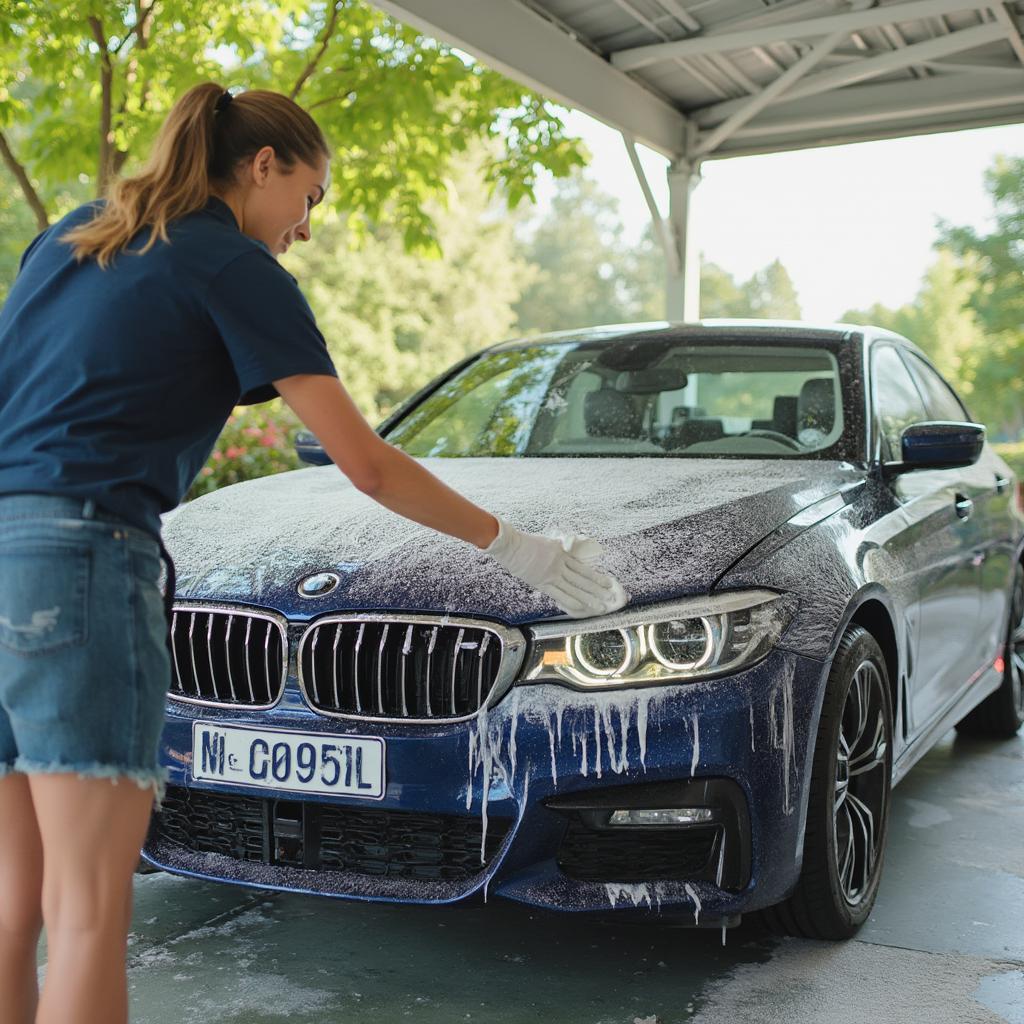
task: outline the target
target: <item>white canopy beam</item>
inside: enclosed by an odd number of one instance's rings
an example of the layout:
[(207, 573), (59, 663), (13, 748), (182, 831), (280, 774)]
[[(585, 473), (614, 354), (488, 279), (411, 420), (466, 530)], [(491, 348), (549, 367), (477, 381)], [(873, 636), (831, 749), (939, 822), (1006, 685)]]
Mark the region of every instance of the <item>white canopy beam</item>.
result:
[(610, 55), (612, 64), (620, 70), (630, 71), (675, 58), (688, 58), (699, 54), (718, 53), (747, 49), (761, 45), (840, 32), (850, 33), (870, 28), (960, 11), (973, 10), (989, 5), (970, 0), (909, 0), (863, 10), (786, 22), (751, 29), (709, 33), (676, 41), (624, 49)]
[(847, 37), (848, 32), (840, 31), (831, 34), (817, 44), (794, 64), (751, 99), (747, 101), (716, 128), (699, 138), (696, 150), (698, 156), (710, 154), (723, 142), (770, 104), (794, 83), (819, 63)]
[(995, 65), (940, 61), (923, 62), (923, 66), (942, 74), (960, 74), (971, 75), (981, 72), (989, 76), (1001, 75), (1013, 78), (1018, 78), (1020, 74), (1020, 69), (1016, 67), (1003, 67)]
[(679, 250), (669, 225), (662, 216), (655, 200), (645, 172), (638, 155), (634, 138), (629, 132), (622, 132), (622, 137), (631, 163), (649, 211), (656, 235), (660, 242), (664, 253), (667, 267), (670, 274), (679, 274), (682, 264)]
[(995, 3), (990, 9), (1005, 35), (1018, 58), (1024, 65), (1024, 38), (1022, 38), (1021, 30), (1015, 19), (1007, 7), (1001, 3)]
[[(747, 153), (805, 146), (827, 144), (833, 137), (853, 141), (940, 130), (950, 123), (968, 127), (970, 110), (988, 111), (989, 124), (1019, 122), (1024, 103), (1024, 72), (1023, 68), (1015, 78), (1002, 74), (951, 75), (899, 83), (879, 83), (800, 100), (773, 108), (754, 123), (744, 126), (730, 141), (736, 151)], [(991, 111), (1006, 107), (1006, 118), (1000, 122)], [(885, 126), (881, 133), (876, 126), (880, 124)]]
[(475, 0), (454, 4), (449, 0), (374, 0), (376, 5), (403, 22), (469, 52), (487, 64), (553, 100), (584, 111), (619, 130), (628, 129), (638, 140), (673, 160), (682, 154), (687, 122), (685, 115), (636, 81), (611, 67), (605, 60), (573, 39), (570, 35), (523, 4), (506, 0)]
[[(876, 56), (862, 58), (839, 67), (810, 76), (786, 91), (785, 95), (774, 102), (783, 103), (829, 91), (873, 78), (911, 65), (925, 63), (995, 41), (1003, 36), (1003, 29), (996, 23), (990, 22)], [(710, 126), (744, 108), (745, 100), (734, 99), (709, 106), (695, 113), (694, 120), (702, 127)]]

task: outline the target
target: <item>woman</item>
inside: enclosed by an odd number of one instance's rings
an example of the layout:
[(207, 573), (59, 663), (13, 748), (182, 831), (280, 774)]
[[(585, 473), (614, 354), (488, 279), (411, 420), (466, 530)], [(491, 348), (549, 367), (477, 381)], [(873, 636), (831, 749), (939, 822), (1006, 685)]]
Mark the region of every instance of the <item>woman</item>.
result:
[[(265, 90), (232, 95), (210, 82), (189, 90), (169, 113), (142, 173), (115, 184), (108, 200), (79, 207), (31, 243), (0, 318), (0, 980), (1, 1024), (114, 1024), (127, 1019), (125, 956), (135, 868), (153, 805), (163, 794), (158, 744), (170, 674), (166, 618), (173, 596), (173, 565), (163, 603), (159, 591), (160, 513), (177, 505), (207, 458), (233, 406), (283, 396), (354, 485), (396, 513), (476, 545), (575, 617), (613, 611), (627, 600), (618, 582), (592, 568), (601, 547), (580, 536), (564, 541), (519, 531), (451, 490), (414, 460), (376, 436), (341, 385), (308, 305), (293, 279), (275, 260), (297, 239), (310, 240), (309, 210), (323, 199), (329, 181), (329, 150), (314, 120), (288, 98)], [(41, 997), (36, 990), (35, 950), (45, 922), (49, 965)]]

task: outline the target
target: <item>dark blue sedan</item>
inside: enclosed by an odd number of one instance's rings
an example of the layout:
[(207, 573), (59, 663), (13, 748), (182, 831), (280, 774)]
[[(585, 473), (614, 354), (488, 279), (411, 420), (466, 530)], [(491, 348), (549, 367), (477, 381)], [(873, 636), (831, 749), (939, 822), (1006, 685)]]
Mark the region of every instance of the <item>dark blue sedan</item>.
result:
[[(948, 729), (1010, 738), (1024, 721), (1020, 683), (1024, 666), (1024, 523), (1014, 476), (930, 361), (907, 339), (872, 328), (710, 321), (700, 325), (632, 324), (499, 343), (461, 362), (408, 400), (378, 431), (460, 493), (524, 530), (586, 534), (603, 545), (602, 567), (622, 581), (630, 601), (614, 615), (574, 621), (475, 547), (387, 511), (328, 464), (232, 486), (185, 505), (164, 526), (179, 571), (173, 639), (174, 677), (163, 741), (171, 786), (147, 838), (145, 858), (168, 871), (241, 884), (368, 900), (437, 904), (498, 896), (559, 910), (654, 914), (720, 928), (757, 909), (791, 934), (848, 938), (870, 914), (882, 870), (892, 787)], [(313, 438), (299, 440), (307, 462), (325, 461)]]

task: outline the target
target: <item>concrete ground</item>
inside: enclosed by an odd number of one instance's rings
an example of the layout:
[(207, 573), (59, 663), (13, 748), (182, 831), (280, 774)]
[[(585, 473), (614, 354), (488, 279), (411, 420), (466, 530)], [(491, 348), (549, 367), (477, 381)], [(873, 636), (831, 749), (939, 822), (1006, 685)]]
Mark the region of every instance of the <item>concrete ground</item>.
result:
[[(486, 906), (431, 908), (376, 905), (251, 890), (157, 873), (136, 876), (135, 913), (128, 960), (133, 1024), (279, 1024), (363, 1024), (409, 1020), (422, 1024), (517, 1024), (541, 1020), (569, 1024), (878, 1024), (1024, 1022), (1024, 739), (1002, 742), (965, 741), (950, 733), (897, 787), (884, 877), (874, 913), (856, 940), (841, 944), (778, 938), (747, 922), (729, 932), (724, 949), (718, 931), (611, 922), (540, 912), (494, 899)], [(45, 945), (40, 948), (40, 972), (45, 971)]]

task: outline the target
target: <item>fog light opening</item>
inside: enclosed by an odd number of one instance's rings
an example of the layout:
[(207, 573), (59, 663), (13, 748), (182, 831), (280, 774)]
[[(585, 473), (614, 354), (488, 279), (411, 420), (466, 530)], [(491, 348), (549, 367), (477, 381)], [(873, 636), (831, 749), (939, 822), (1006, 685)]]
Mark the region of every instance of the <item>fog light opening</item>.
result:
[(648, 809), (630, 808), (613, 811), (609, 821), (609, 826), (665, 826), (703, 824), (711, 823), (714, 819), (714, 811), (709, 808), (652, 808)]

